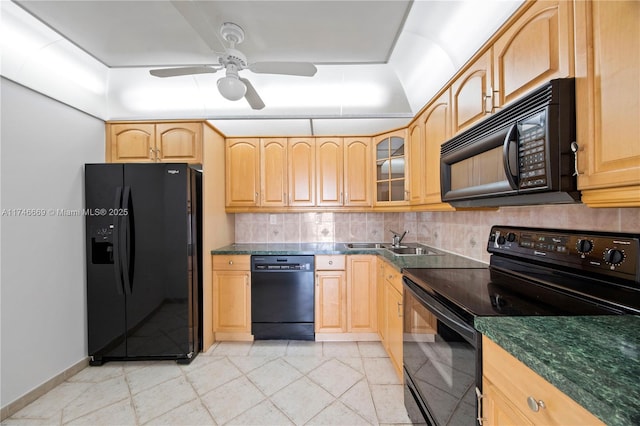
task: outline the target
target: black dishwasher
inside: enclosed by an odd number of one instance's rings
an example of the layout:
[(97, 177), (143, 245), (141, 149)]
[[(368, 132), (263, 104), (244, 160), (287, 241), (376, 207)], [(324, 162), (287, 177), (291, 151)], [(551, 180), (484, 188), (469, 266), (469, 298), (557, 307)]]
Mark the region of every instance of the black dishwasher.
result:
[(275, 256), (271, 255), (259, 256), (251, 256), (251, 305), (252, 333), (255, 340), (281, 339), (286, 340), (315, 340), (314, 327), (314, 256)]

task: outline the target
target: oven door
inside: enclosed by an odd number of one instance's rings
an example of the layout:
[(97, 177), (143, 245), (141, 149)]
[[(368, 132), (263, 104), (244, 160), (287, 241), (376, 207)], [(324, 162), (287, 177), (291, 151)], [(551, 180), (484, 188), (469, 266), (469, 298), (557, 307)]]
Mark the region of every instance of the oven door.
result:
[(480, 334), (449, 308), (410, 280), (404, 277), (404, 316), (403, 363), (405, 379), (405, 405), (413, 422), (418, 424), (443, 425), (477, 425), (478, 407), (476, 388), (481, 391), (481, 357)]

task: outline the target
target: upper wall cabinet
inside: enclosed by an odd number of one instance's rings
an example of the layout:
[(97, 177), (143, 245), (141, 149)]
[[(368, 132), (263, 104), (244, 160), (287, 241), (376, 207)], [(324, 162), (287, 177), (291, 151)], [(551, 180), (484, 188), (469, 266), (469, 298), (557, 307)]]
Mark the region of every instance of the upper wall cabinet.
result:
[(450, 90), (446, 90), (429, 104), (417, 118), (409, 129), (408, 153), (409, 159), (409, 199), (411, 205), (428, 205), (429, 210), (452, 210), (452, 206), (441, 202), (440, 189), (440, 154), (441, 144), (450, 138), (450, 120), (451, 116), (450, 99)]
[(316, 176), (317, 194), (316, 206), (342, 206), (343, 202), (343, 167), (344, 165), (343, 142), (342, 138), (316, 138)]
[(301, 206), (306, 207), (315, 205), (315, 171), (316, 163), (315, 158), (316, 154), (314, 138), (288, 138), (288, 166), (289, 196), (289, 206), (293, 207), (297, 207)]
[(371, 138), (365, 137), (358, 138), (354, 137), (350, 137), (343, 140), (344, 152), (344, 206), (365, 206), (369, 207), (372, 205), (371, 198), (372, 177), (371, 170)]
[(493, 92), (491, 85), (491, 51), (489, 50), (469, 65), (455, 80), (451, 86), (453, 113), (452, 117), (454, 134), (456, 134), (480, 120), (492, 112), (491, 107), (491, 101)]
[(287, 138), (260, 139), (260, 162), (261, 206), (277, 206), (279, 207), (287, 205), (288, 176), (287, 171)]
[(502, 34), (492, 47), (493, 55), (493, 91), (492, 108), (501, 107), (535, 88), (552, 79), (572, 76), (574, 72), (573, 67), (573, 17), (572, 1), (537, 1)]
[(259, 196), (260, 186), (260, 140), (256, 138), (236, 139), (226, 139), (226, 207), (254, 207), (259, 205), (260, 200)]
[(404, 129), (378, 136), (375, 140), (374, 150), (375, 154), (376, 180), (376, 191), (375, 206), (384, 206), (403, 205), (407, 204), (406, 188), (405, 157), (405, 149), (406, 129)]
[(107, 130), (108, 139), (106, 149), (106, 159), (110, 162), (179, 162), (202, 163), (202, 123), (190, 122), (173, 122), (151, 123), (128, 122), (126, 123), (107, 123)]
[(579, 1), (575, 3), (576, 28), (575, 34), (576, 48), (576, 78), (577, 133), (579, 169), (578, 186), (582, 191), (582, 201), (593, 207), (640, 206), (640, 30), (638, 24), (640, 20), (640, 2), (634, 1), (607, 2), (601, 1), (585, 2)]

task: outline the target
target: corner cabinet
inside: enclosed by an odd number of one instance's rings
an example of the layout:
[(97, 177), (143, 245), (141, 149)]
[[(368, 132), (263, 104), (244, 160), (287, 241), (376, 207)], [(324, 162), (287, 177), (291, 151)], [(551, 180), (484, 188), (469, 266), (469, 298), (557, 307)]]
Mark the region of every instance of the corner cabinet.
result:
[(605, 425), (601, 421), (576, 402), (526, 366), (484, 335), (482, 340), (483, 350), (483, 373), (482, 424), (486, 426), (517, 425)]
[(236, 139), (226, 139), (226, 174), (225, 185), (226, 207), (254, 207), (259, 205), (260, 177), (260, 140), (256, 138)]
[(582, 192), (582, 202), (592, 207), (640, 207), (640, 30), (638, 24), (640, 20), (640, 2), (634, 1), (606, 2), (602, 1), (575, 2), (576, 84), (578, 164), (578, 187)]
[(212, 262), (213, 328), (215, 340), (239, 340), (244, 341), (253, 340), (251, 333), (251, 288), (250, 255), (213, 255)]
[(106, 158), (108, 162), (177, 162), (202, 163), (202, 144), (203, 122), (116, 122), (107, 124), (107, 131)]
[(408, 204), (407, 195), (407, 180), (405, 163), (406, 159), (405, 154), (405, 143), (407, 130), (405, 129), (377, 136), (375, 139), (374, 148), (375, 155), (376, 183), (374, 204), (376, 207), (406, 205)]

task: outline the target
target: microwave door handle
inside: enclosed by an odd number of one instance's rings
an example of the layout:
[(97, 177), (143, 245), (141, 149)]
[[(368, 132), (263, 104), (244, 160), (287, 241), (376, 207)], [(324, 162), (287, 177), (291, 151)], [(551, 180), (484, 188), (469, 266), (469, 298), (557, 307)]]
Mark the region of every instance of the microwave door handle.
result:
[(505, 175), (512, 189), (517, 190), (519, 183), (518, 146), (518, 133), (517, 124), (513, 124), (507, 131), (503, 145), (503, 158)]

